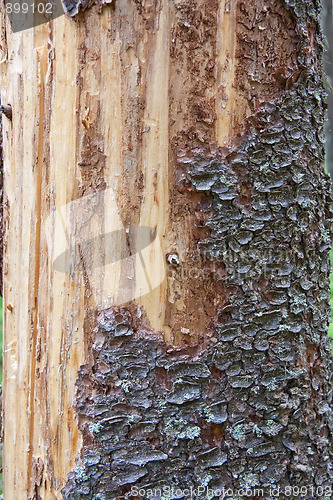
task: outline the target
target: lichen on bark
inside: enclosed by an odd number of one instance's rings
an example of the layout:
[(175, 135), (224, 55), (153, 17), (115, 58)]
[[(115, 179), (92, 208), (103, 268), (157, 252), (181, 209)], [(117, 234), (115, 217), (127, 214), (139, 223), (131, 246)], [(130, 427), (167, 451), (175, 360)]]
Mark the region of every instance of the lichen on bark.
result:
[(149, 329), (141, 320), (140, 310), (132, 304), (103, 311), (97, 316), (90, 359), (78, 372), (76, 409), (83, 438), (82, 455), (75, 471), (71, 472), (62, 493), (65, 500), (82, 499), (110, 500), (129, 497), (132, 486), (149, 490), (175, 486), (179, 491), (204, 485), (214, 490), (225, 488), (263, 488), (269, 500), (269, 487), (308, 486), (306, 499), (313, 498), (310, 488), (331, 487), (333, 481), (332, 432), (332, 361), (327, 330), (330, 316), (328, 284), (332, 216), (330, 210), (329, 185), (324, 169), (324, 139), (325, 93), (323, 89), (317, 2), (288, 1), (284, 3), (294, 17), (300, 39), (297, 74), (280, 93), (254, 111), (247, 124), (247, 131), (235, 145), (224, 149), (207, 143), (177, 150), (176, 160), (179, 173), (179, 190), (185, 187), (191, 194), (209, 197), (210, 209), (205, 215), (206, 237), (197, 240), (198, 250), (207, 262), (215, 263), (215, 282), (228, 292), (228, 303), (218, 307), (211, 318), (210, 333), (202, 344), (176, 347), (166, 344), (160, 334)]
[[(329, 342), (326, 336), (329, 315), (327, 277), (329, 270), (327, 255), (330, 245), (329, 215), (326, 196), (327, 180), (321, 165), (323, 150), (323, 136), (320, 130), (315, 134), (307, 128), (310, 121), (323, 121), (322, 93), (318, 88), (317, 75), (309, 75), (276, 102), (266, 106), (257, 117), (257, 129), (251, 131), (237, 150), (222, 158), (197, 152), (185, 159), (194, 189), (206, 189), (203, 178), (208, 179), (214, 206), (213, 215), (208, 222), (212, 236), (201, 244), (212, 260), (222, 259), (227, 269), (225, 282), (236, 290), (226, 311), (220, 311), (215, 324), (215, 334), (205, 349), (192, 353), (170, 349), (151, 332), (141, 331), (139, 324), (134, 330), (128, 309), (108, 311), (100, 316), (93, 353), (93, 364), (82, 368), (79, 375), (77, 409), (84, 438), (83, 475), (73, 474), (64, 491), (64, 498), (91, 498), (110, 499), (125, 493), (134, 484), (144, 488), (166, 484), (182, 487), (207, 483), (211, 488), (244, 487), (250, 474), (252, 486), (330, 485), (332, 481), (331, 458), (331, 364)], [(251, 209), (240, 202), (237, 171), (246, 170), (251, 188)]]

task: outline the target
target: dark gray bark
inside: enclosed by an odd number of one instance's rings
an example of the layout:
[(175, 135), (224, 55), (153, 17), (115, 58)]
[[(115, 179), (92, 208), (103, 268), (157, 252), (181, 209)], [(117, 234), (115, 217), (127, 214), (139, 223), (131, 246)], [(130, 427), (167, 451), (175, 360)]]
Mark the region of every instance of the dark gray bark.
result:
[[(130, 498), (130, 491), (145, 490), (147, 499), (169, 497), (159, 493), (165, 487), (179, 489), (168, 498), (184, 498), (182, 491), (204, 486), (217, 490), (232, 488), (237, 499), (236, 489), (259, 490), (246, 498), (278, 498), (271, 488), (280, 488), (280, 498), (288, 497), (288, 487), (307, 487), (303, 494), (290, 494), (292, 498), (331, 498), (333, 479), (332, 444), (332, 357), (327, 332), (330, 315), (329, 300), (329, 251), (331, 244), (331, 219), (328, 178), (324, 171), (324, 129), (325, 101), (321, 57), (322, 47), (319, 23), (319, 3), (315, 0), (288, 0), (284, 4), (296, 21), (300, 45), (297, 78), (287, 81), (283, 92), (256, 111), (239, 145), (222, 150), (207, 146), (196, 148), (177, 158), (178, 165), (192, 191), (204, 194), (209, 207), (204, 214), (209, 237), (198, 242), (202, 257), (216, 265), (221, 286), (229, 292), (229, 303), (212, 318), (213, 335), (197, 348), (170, 348), (156, 333), (143, 328), (134, 306), (109, 309), (97, 317), (90, 363), (80, 369), (76, 407), (83, 438), (83, 464), (71, 473), (63, 492), (65, 500)], [(197, 498), (207, 498), (203, 491)]]
[(332, 0), (324, 0), (323, 5), (322, 20), (323, 30), (327, 40), (327, 46), (324, 58), (324, 65), (328, 80), (327, 115), (326, 128), (326, 167), (332, 179), (333, 173), (333, 95), (332, 91), (333, 77), (333, 21)]

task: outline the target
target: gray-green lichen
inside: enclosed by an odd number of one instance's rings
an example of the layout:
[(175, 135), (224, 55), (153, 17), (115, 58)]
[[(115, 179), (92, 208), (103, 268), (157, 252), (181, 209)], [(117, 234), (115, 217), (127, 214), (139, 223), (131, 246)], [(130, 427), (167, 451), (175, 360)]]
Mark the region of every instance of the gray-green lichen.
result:
[(102, 6), (106, 4), (111, 4), (113, 0), (61, 0), (64, 12), (68, 18), (74, 18), (78, 14), (86, 10), (94, 5)]

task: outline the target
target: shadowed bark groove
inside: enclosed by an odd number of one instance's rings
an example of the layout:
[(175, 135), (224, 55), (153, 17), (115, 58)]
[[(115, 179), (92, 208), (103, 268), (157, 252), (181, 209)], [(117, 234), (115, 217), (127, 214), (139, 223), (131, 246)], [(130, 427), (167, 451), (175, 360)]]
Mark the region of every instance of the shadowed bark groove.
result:
[[(316, 487), (331, 487), (333, 480), (332, 443), (332, 362), (327, 332), (330, 310), (328, 303), (329, 250), (331, 243), (331, 218), (328, 180), (323, 167), (325, 94), (322, 83), (321, 40), (318, 25), (319, 7), (316, 1), (284, 1), (290, 29), (297, 32), (297, 58), (292, 50), (292, 66), (275, 74), (279, 87), (273, 95), (260, 91), (251, 105), (251, 118), (245, 122), (246, 132), (231, 145), (222, 148), (208, 139), (210, 126), (207, 113), (201, 117), (197, 135), (189, 127), (173, 136), (172, 146), (177, 169), (175, 182), (179, 195), (195, 212), (193, 220), (201, 230), (193, 235), (193, 244), (204, 270), (210, 269), (208, 284), (203, 277), (200, 287), (212, 294), (209, 284), (213, 283), (218, 299), (207, 315), (209, 321), (196, 342), (167, 344), (161, 333), (153, 331), (143, 322), (139, 308), (132, 304), (103, 311), (97, 316), (89, 362), (79, 370), (76, 409), (83, 438), (82, 456), (62, 492), (65, 500), (130, 498), (131, 487), (151, 490), (166, 487), (184, 490), (204, 485), (211, 489), (264, 488), (266, 499), (270, 499), (270, 487), (308, 486), (307, 500)], [(173, 273), (181, 273), (182, 261)], [(194, 311), (186, 309), (184, 314), (191, 315)], [(157, 494), (148, 498), (163, 498)], [(328, 500), (331, 494), (321, 496)]]

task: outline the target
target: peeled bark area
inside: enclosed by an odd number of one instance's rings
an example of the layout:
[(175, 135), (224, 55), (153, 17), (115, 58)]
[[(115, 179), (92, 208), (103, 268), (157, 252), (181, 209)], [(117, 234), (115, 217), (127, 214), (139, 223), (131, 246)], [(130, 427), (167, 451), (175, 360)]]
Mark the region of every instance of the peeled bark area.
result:
[[(329, 248), (331, 244), (328, 182), (324, 170), (324, 98), (318, 4), (315, 0), (268, 2), (184, 0), (148, 2), (129, 0), (102, 7), (78, 2), (83, 11), (72, 20), (63, 17), (24, 33), (11, 34), (2, 21), (3, 50), (8, 53), (1, 84), (6, 102), (13, 102), (13, 121), (4, 123), (5, 210), (6, 224), (4, 280), (5, 298), (13, 307), (6, 310), (4, 398), (5, 402), (5, 489), (14, 499), (24, 492), (31, 498), (104, 499), (128, 498), (131, 488), (159, 491), (164, 486), (183, 490), (204, 485), (213, 490), (262, 488), (269, 499), (271, 488), (292, 486), (327, 487), (332, 485), (332, 363), (327, 331), (330, 312), (328, 301)], [(52, 251), (43, 232), (43, 225), (54, 208), (112, 187), (124, 228), (146, 227), (160, 244), (167, 275), (161, 284), (146, 294), (104, 309), (97, 302), (91, 284), (99, 282), (99, 295), (107, 295), (109, 281), (129, 286), (121, 265), (108, 273), (102, 265), (93, 277), (84, 265), (82, 273), (59, 273), (53, 266)], [(104, 229), (111, 214), (107, 199), (101, 211), (92, 212), (91, 227)], [(157, 272), (155, 252), (149, 252), (145, 261), (146, 274)], [(17, 306), (26, 292), (28, 306), (24, 312)], [(135, 269), (133, 289), (142, 276)], [(14, 263), (24, 259), (24, 274)]]

